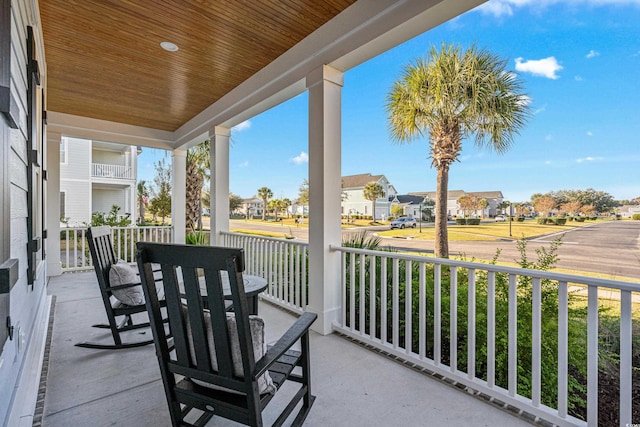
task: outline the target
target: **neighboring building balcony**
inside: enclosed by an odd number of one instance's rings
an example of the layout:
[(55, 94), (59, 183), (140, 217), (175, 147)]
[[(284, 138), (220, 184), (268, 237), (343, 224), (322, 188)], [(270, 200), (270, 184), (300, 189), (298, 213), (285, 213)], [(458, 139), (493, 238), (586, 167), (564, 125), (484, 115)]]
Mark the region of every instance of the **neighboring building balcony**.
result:
[(92, 163), (91, 176), (94, 178), (102, 178), (124, 180), (136, 180), (136, 174), (133, 168), (129, 166), (116, 165), (112, 164)]

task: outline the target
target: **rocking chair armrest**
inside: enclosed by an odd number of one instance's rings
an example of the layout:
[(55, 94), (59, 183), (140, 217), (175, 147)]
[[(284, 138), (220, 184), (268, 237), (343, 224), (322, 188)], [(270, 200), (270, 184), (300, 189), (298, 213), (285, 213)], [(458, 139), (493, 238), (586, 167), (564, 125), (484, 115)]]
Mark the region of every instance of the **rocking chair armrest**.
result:
[(317, 318), (317, 313), (304, 312), (279, 340), (271, 347), (270, 347), (266, 353), (256, 364), (255, 370), (253, 378), (256, 379), (266, 372), (269, 368), (272, 365), (300, 339), (303, 335), (307, 334), (310, 327)]
[(142, 285), (141, 284), (140, 282), (136, 283), (131, 283), (118, 285), (112, 286), (108, 286), (110, 287), (106, 290), (110, 292), (114, 290), (124, 289), (133, 287), (138, 286)]

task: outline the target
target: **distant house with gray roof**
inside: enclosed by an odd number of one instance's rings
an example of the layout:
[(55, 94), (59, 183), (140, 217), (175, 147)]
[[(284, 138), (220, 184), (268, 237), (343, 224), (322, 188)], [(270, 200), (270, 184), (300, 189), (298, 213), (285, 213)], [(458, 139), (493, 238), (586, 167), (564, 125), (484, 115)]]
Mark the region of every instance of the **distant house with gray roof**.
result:
[[(458, 201), (460, 198), (466, 195), (472, 195), (477, 197), (486, 199), (488, 203), (487, 207), (482, 211), (479, 210), (473, 213), (474, 216), (483, 217), (492, 217), (500, 213), (499, 205), (504, 201), (504, 197), (501, 191), (467, 192), (463, 190), (452, 190), (448, 192), (447, 199), (447, 214), (453, 216), (463, 216), (464, 212), (460, 208)], [(436, 200), (436, 194), (435, 190), (430, 192), (415, 192), (407, 194), (410, 196), (416, 196), (423, 199), (426, 197), (431, 200)]]
[[(436, 202), (436, 192), (414, 192), (402, 195), (397, 192), (395, 188), (384, 175), (373, 175), (369, 173), (362, 174), (342, 176), (342, 215), (348, 216), (355, 215), (363, 215), (368, 216), (372, 215), (372, 202), (364, 198), (364, 187), (371, 182), (376, 182), (382, 186), (384, 195), (376, 200), (375, 219), (385, 218), (390, 215), (392, 206), (402, 206), (403, 215), (411, 216), (417, 219), (420, 215), (421, 204), (431, 201)], [(505, 200), (501, 191), (467, 192), (463, 190), (450, 190), (448, 194), (447, 211), (449, 216), (463, 216), (464, 212), (460, 208), (458, 201), (462, 196), (471, 195), (486, 199), (488, 203), (487, 207), (482, 211), (478, 211), (472, 214), (479, 217), (492, 217), (501, 212), (498, 206)]]
[(623, 218), (632, 218), (634, 214), (640, 214), (640, 205), (624, 205), (617, 209), (617, 213)]
[(364, 198), (364, 187), (371, 182), (376, 182), (381, 185), (384, 195), (376, 200), (375, 215), (375, 219), (385, 218), (389, 215), (390, 209), (389, 197), (397, 195), (397, 192), (384, 175), (372, 175), (368, 173), (364, 174), (352, 175), (342, 177), (342, 190), (343, 194), (342, 201), (342, 215), (364, 215), (366, 216), (373, 215), (373, 202)]

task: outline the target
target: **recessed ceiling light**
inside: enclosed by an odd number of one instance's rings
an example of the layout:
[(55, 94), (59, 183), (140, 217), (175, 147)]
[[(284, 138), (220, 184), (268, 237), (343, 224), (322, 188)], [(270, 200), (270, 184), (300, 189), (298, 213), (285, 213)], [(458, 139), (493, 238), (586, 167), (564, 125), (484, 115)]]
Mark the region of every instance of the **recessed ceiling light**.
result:
[(165, 41), (160, 43), (160, 46), (164, 49), (168, 51), (173, 52), (178, 51), (179, 49), (177, 45), (171, 42), (170, 42)]

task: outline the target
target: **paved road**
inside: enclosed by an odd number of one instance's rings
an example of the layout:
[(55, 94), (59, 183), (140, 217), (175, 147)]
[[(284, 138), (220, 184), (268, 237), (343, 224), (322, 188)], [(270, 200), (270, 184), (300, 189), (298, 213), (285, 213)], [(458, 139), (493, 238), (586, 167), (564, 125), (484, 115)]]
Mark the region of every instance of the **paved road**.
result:
[[(558, 252), (559, 258), (558, 267), (579, 271), (603, 273), (617, 277), (640, 278), (640, 221), (613, 221), (580, 227), (557, 235), (550, 235), (528, 241), (527, 247), (528, 259), (536, 259), (535, 250), (541, 247), (548, 247), (551, 240), (564, 234), (562, 238), (563, 243)], [(450, 253), (457, 255), (464, 254), (467, 259), (489, 260), (495, 255), (497, 247), (501, 249), (500, 261), (511, 262), (520, 258), (515, 241), (487, 242), (463, 241), (450, 241)], [(434, 249), (434, 241), (394, 239), (384, 239), (384, 244), (403, 250), (432, 253)], [(261, 230), (289, 232), (289, 227), (256, 223), (246, 223), (242, 221), (232, 221), (231, 227)], [(308, 229), (304, 227), (290, 227), (291, 233), (299, 240), (308, 241)], [(371, 231), (388, 229), (388, 227), (370, 227)], [(344, 230), (342, 234), (351, 233), (354, 230)]]

